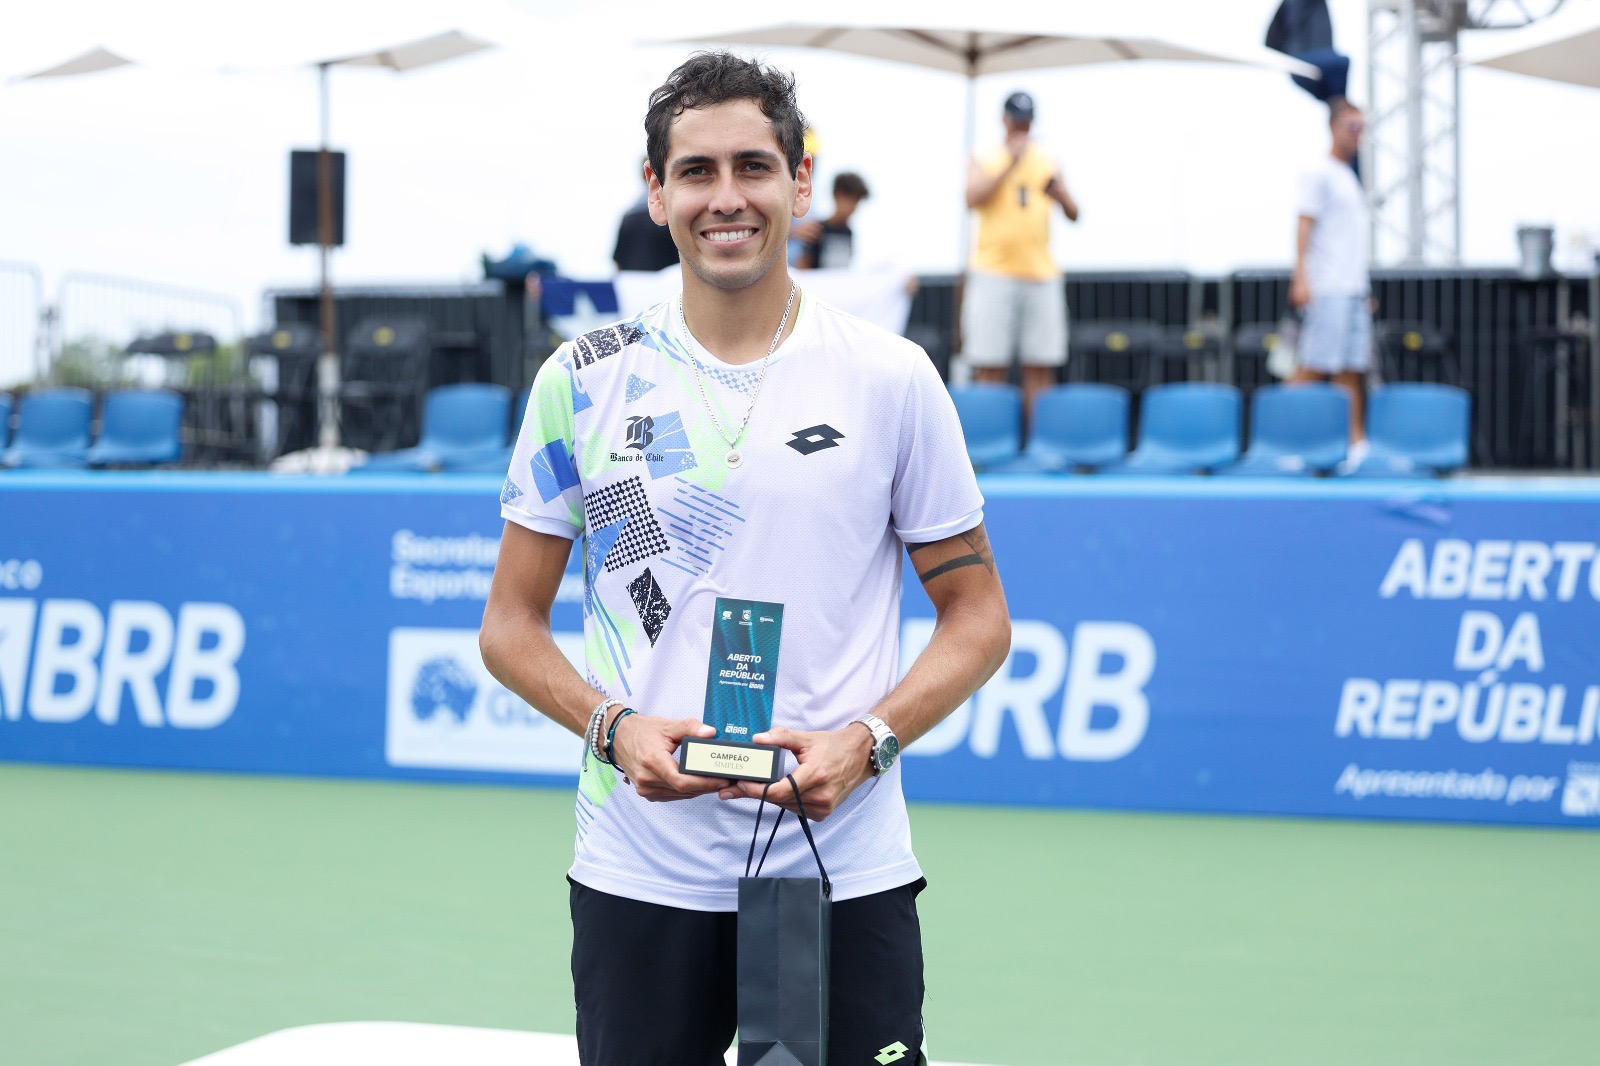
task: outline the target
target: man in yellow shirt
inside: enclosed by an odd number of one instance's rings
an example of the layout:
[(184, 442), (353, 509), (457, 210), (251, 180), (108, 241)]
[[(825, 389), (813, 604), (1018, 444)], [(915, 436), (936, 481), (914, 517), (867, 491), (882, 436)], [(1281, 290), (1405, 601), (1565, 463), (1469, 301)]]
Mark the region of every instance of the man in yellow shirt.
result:
[(1005, 141), (999, 148), (970, 162), (966, 191), (967, 206), (977, 212), (977, 241), (964, 290), (962, 315), (963, 353), (978, 382), (1006, 382), (1012, 360), (1020, 361), (1026, 409), (1031, 411), (1034, 395), (1056, 383), (1059, 368), (1066, 362), (1067, 312), (1061, 274), (1049, 251), (1051, 204), (1058, 204), (1068, 219), (1075, 222), (1080, 212), (1057, 167), (1030, 136), (1035, 104), (1029, 94), (1017, 91), (1006, 100), (1003, 113)]

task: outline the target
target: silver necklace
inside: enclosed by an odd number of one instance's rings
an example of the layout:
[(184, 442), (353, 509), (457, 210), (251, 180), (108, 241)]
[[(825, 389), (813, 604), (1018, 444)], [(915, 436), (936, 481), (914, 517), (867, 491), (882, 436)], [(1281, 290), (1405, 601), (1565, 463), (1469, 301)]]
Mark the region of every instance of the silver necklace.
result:
[(678, 302), (679, 320), (686, 342), (690, 342), (689, 355), (700, 397), (717, 433), (729, 447), (724, 460), (730, 468), (738, 468), (744, 460), (738, 446), (746, 430), (763, 384), (768, 364), (782, 336), (791, 312), (797, 292), (796, 282), (792, 281), (784, 313), (760, 366), (760, 375), (742, 420), (735, 434), (730, 437), (724, 430), (710, 402), (704, 386), (699, 361), (692, 349), (692, 335), (687, 326), (681, 293)]

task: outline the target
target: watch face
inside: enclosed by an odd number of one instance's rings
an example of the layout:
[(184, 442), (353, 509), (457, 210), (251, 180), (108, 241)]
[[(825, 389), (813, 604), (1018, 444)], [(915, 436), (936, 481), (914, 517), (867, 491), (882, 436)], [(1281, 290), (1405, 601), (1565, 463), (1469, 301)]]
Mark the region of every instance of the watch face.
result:
[(880, 771), (887, 771), (895, 762), (899, 753), (900, 747), (897, 737), (891, 734), (882, 741), (877, 750), (877, 763)]

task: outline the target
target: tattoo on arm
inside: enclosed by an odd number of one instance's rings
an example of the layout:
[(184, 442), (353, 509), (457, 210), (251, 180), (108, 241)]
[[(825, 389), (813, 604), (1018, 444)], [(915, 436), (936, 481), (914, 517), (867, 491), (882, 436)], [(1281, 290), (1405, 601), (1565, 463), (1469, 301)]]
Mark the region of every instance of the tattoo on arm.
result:
[[(959, 556), (937, 565), (918, 575), (924, 585), (942, 574), (967, 566), (982, 565), (992, 574), (996, 573), (991, 551), (984, 529), (980, 526), (960, 534), (960, 538), (971, 550), (970, 554)], [(911, 545), (907, 544), (908, 553), (913, 554), (930, 545), (926, 544)]]
[(961, 556), (936, 566), (925, 572), (919, 574), (920, 580), (925, 584), (944, 573), (967, 566), (978, 565), (985, 565), (984, 560), (975, 554)]

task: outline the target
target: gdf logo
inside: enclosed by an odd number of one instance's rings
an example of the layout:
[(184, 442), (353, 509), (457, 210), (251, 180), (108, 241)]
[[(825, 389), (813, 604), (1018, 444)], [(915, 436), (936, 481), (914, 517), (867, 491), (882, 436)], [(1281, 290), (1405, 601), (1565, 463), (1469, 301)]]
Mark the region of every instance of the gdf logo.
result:
[(218, 603), (181, 604), (176, 620), (162, 605), (144, 601), (113, 601), (106, 616), (92, 602), (68, 599), (0, 599), (0, 723), (30, 718), (38, 722), (69, 723), (81, 720), (92, 710), (100, 723), (116, 724), (126, 697), (142, 726), (212, 729), (228, 719), (236, 708), (241, 688), (237, 665), (245, 644), (245, 624), (234, 607)]

